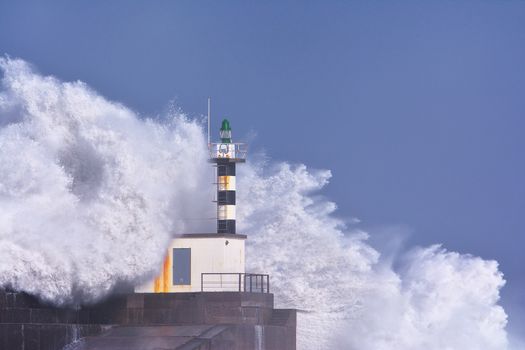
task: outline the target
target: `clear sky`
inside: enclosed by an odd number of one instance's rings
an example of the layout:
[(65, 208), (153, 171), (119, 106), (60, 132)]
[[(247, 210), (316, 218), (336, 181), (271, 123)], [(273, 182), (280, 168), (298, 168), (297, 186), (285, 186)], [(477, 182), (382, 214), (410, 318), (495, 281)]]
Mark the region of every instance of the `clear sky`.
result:
[(410, 232), (405, 245), (443, 243), (446, 248), (498, 260), (509, 282), (504, 292), (510, 316), (518, 319), (515, 302), (525, 306), (525, 161), (525, 1), (315, 1), (12, 1), (0, 0), (0, 52), (32, 62), (42, 73), (55, 75), (64, 80), (83, 80), (109, 99), (118, 100), (145, 116), (160, 114), (172, 100), (188, 114), (196, 116), (206, 113), (206, 97), (211, 96), (216, 124), (220, 116), (230, 116), (235, 135), (250, 139), (252, 149), (265, 149), (270, 157), (332, 170), (334, 176), (325, 194), (339, 204), (339, 216), (361, 218), (363, 227), (377, 233), (387, 226), (401, 226)]

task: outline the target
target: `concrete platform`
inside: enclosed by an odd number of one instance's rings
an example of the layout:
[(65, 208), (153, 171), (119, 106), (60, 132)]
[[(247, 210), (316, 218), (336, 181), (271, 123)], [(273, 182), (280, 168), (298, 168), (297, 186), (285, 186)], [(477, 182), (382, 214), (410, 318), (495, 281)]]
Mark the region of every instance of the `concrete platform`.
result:
[[(161, 326), (139, 327), (116, 327), (98, 337), (88, 337), (69, 346), (67, 350), (138, 350), (179, 349), (210, 349), (210, 345), (213, 339), (217, 344), (221, 334), (229, 331), (232, 326), (222, 325), (217, 326), (203, 325), (196, 325), (192, 326)], [(223, 340), (223, 348), (234, 349), (231, 345), (235, 346), (230, 339), (225, 342)], [(216, 345), (214, 348), (218, 349)]]
[(116, 296), (96, 305), (80, 307), (75, 309), (59, 308), (39, 303), (36, 299), (26, 294), (0, 291), (0, 350), (88, 350), (151, 349), (246, 350), (253, 349), (280, 350), (295, 349), (296, 325), (296, 310), (273, 310), (273, 295), (268, 293), (241, 293), (235, 292), (140, 294), (129, 294)]

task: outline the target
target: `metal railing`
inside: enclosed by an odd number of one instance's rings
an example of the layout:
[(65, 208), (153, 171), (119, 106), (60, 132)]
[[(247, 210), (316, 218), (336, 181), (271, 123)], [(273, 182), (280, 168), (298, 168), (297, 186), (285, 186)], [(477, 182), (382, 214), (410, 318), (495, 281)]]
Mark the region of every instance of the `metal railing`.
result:
[(268, 274), (240, 273), (201, 273), (201, 292), (220, 292), (225, 291), (240, 292), (263, 293), (270, 293), (270, 283)]

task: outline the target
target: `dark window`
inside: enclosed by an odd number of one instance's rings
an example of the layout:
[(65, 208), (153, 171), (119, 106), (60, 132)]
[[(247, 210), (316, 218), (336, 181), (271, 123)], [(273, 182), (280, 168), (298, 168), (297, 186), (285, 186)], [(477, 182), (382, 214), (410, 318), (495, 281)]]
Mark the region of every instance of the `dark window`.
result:
[(173, 248), (173, 285), (191, 285), (191, 248)]

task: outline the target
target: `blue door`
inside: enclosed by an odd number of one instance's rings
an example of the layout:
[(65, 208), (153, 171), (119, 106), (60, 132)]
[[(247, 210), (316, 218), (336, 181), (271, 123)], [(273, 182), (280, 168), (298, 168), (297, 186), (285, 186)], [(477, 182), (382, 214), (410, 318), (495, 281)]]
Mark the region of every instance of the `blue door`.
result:
[(191, 248), (173, 248), (173, 285), (191, 285)]

